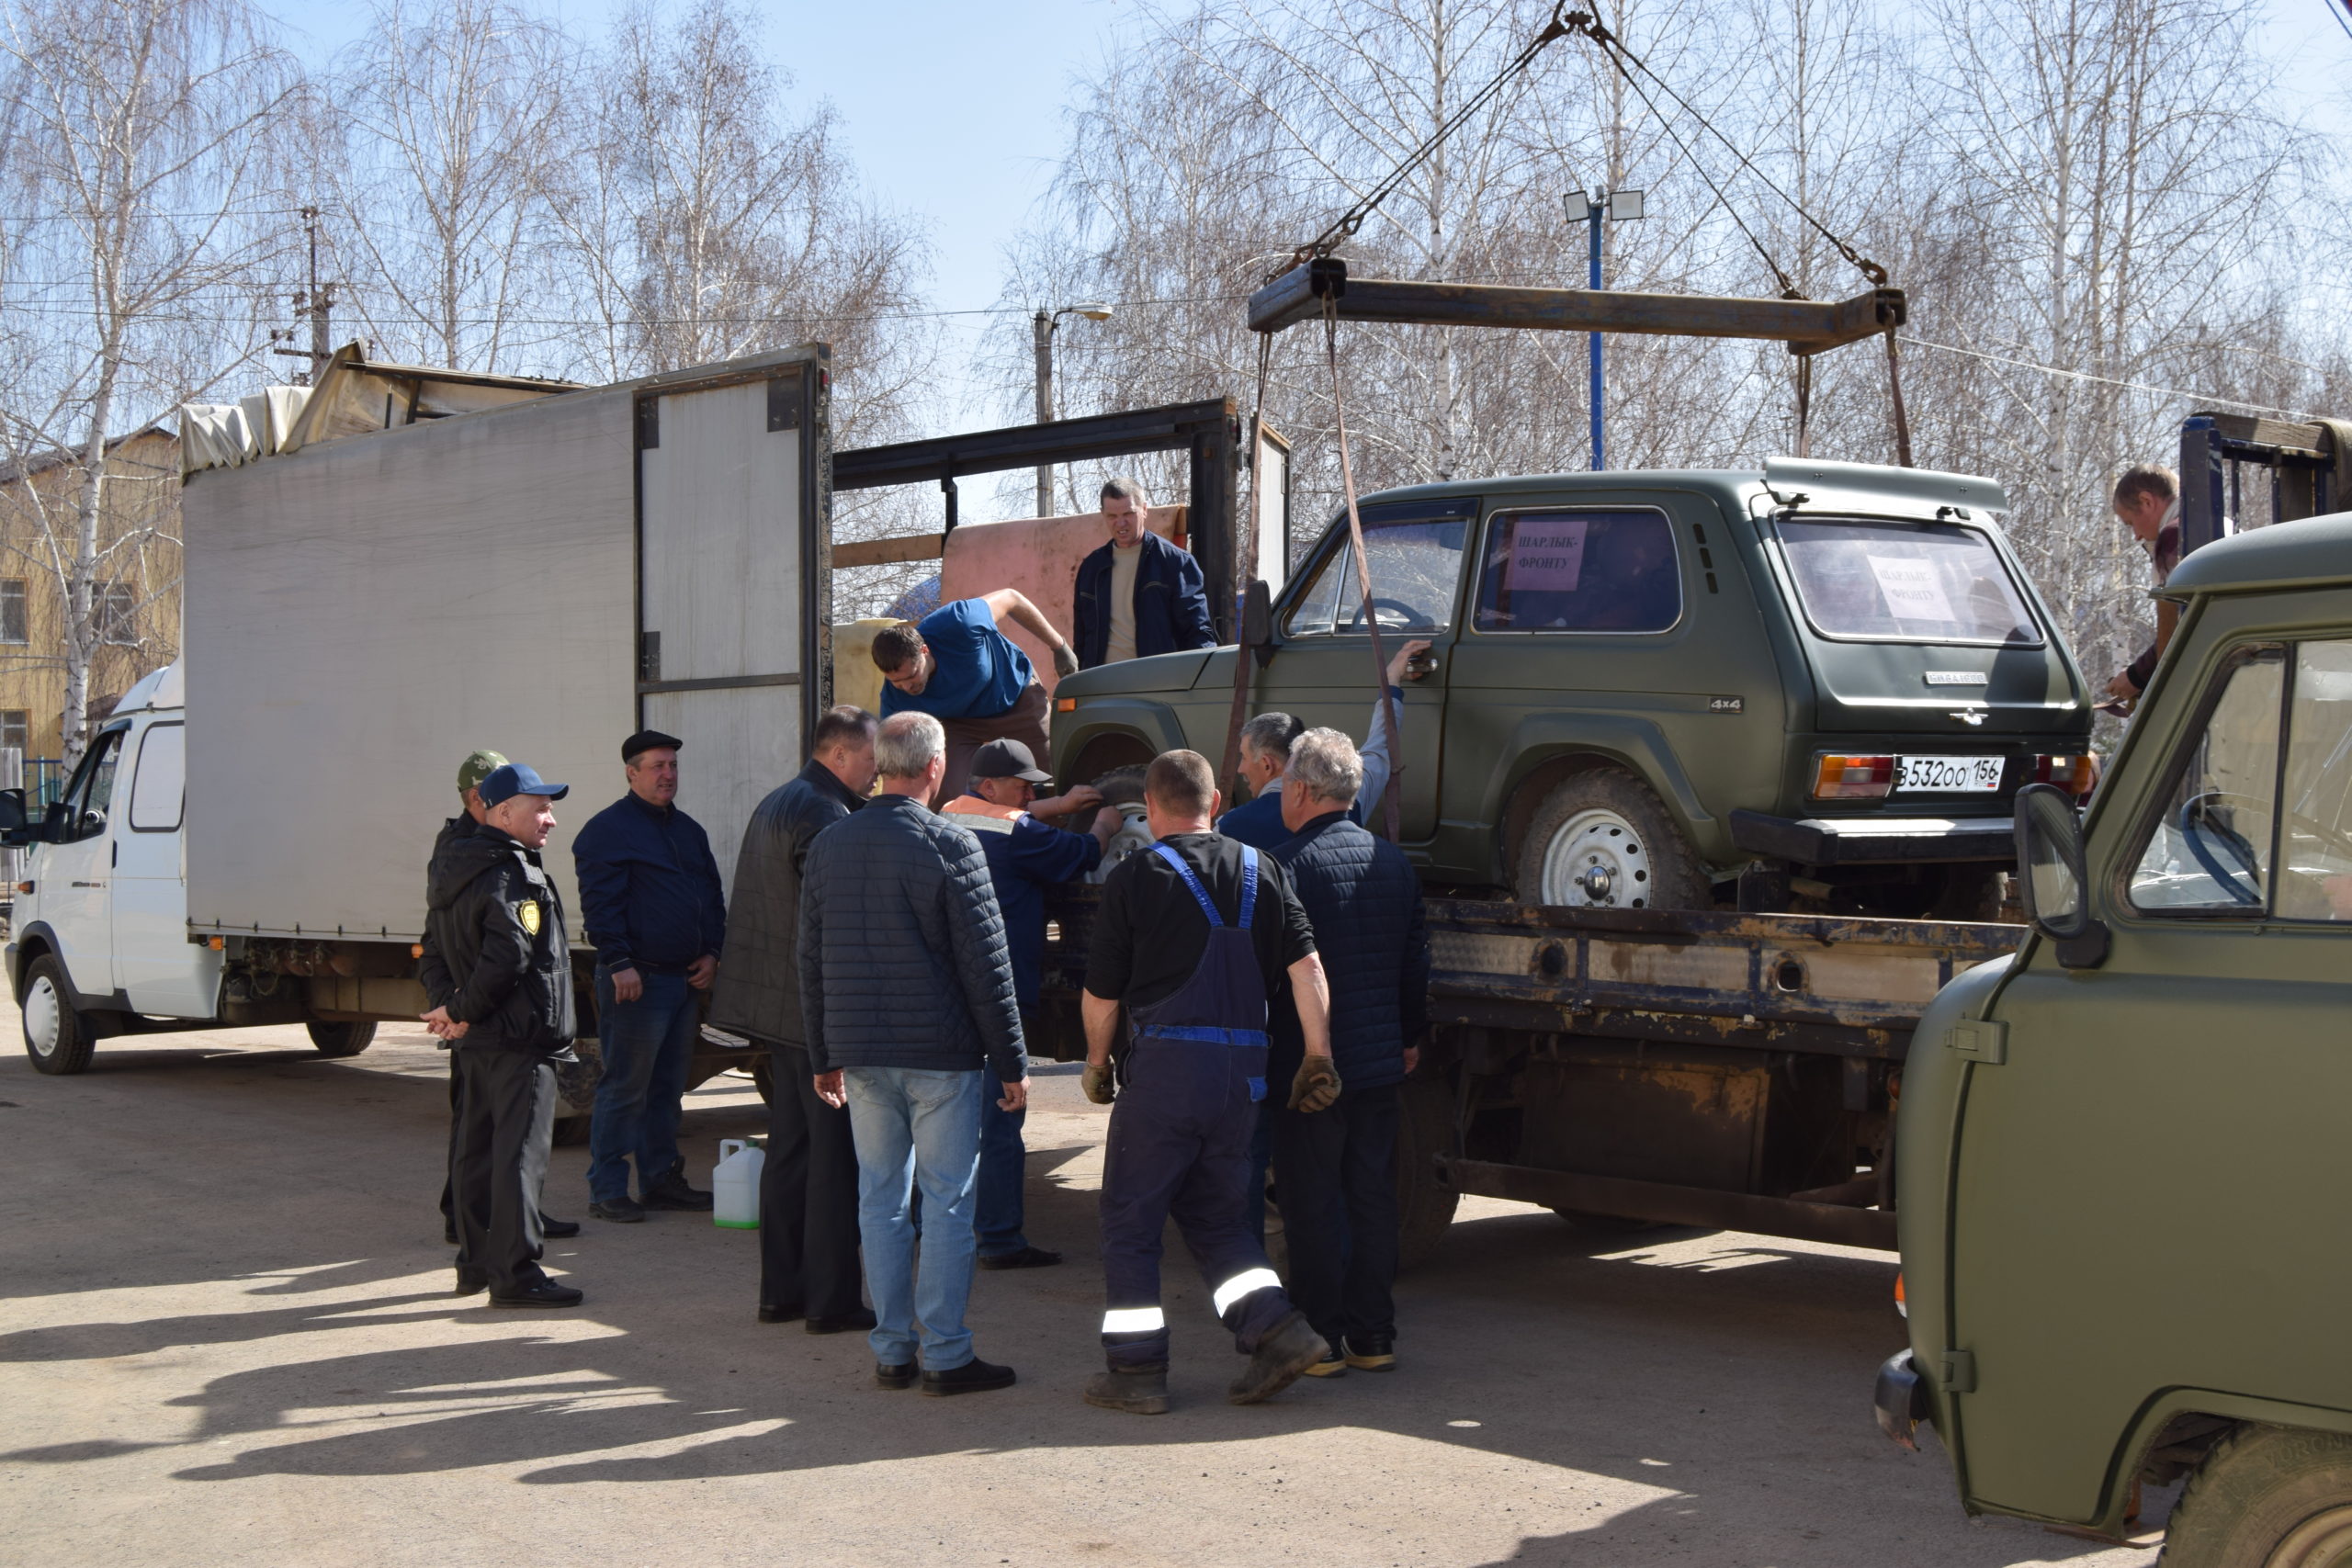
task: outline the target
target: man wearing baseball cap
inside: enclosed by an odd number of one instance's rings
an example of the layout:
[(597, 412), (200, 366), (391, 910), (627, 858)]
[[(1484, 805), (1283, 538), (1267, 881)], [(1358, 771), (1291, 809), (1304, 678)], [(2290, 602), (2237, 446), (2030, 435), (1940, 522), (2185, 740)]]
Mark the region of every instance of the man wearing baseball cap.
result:
[[(688, 1184), (676, 1138), (699, 1021), (699, 993), (713, 985), (724, 940), (725, 910), (720, 875), (704, 829), (674, 805), (679, 784), (679, 739), (650, 729), (635, 732), (620, 746), (629, 792), (582, 826), (573, 843), (585, 935), (596, 951), (595, 982), (602, 1063), (590, 1133), (590, 1215), (609, 1222), (640, 1223), (649, 1209), (709, 1212), (713, 1195)], [(634, 1160), (639, 1197), (630, 1197), (630, 1161)]]
[[(1039, 1038), (1038, 1002), (1046, 919), (1044, 887), (1074, 880), (1096, 867), (1121, 820), (1115, 812), (1101, 811), (1102, 796), (1091, 786), (1080, 784), (1058, 796), (1038, 799), (1039, 788), (1053, 783), (1025, 743), (997, 739), (975, 751), (967, 793), (944, 805), (942, 814), (979, 839), (1002, 915), (1024, 1038)], [(981, 1150), (977, 1183), (975, 1224), (978, 1266), (986, 1270), (1041, 1267), (1061, 1262), (1061, 1253), (1032, 1246), (1023, 1235), (1025, 1153), (1023, 1133), (1026, 1108), (1006, 1111), (991, 1101), (983, 1108)], [(1067, 832), (1037, 818), (1075, 813), (1093, 813), (1091, 832)]]
[[(480, 748), (468, 755), (458, 771), (457, 785), (460, 799), (460, 814), (446, 820), (435, 840), (433, 854), (435, 858), (455, 840), (471, 834), (483, 819), (485, 809), (477, 789), (487, 774), (508, 762), (503, 754)], [(454, 1246), (458, 1242), (451, 1190), (447, 1178), (448, 1162), (445, 1160), (445, 1182), (439, 1204), (443, 1217), (445, 1244)], [(540, 1213), (542, 1234), (553, 1239), (578, 1235), (579, 1223), (554, 1219)], [(435, 953), (430, 928), (425, 931), (420, 973), (447, 974), (446, 964)], [(458, 1127), (458, 1079), (453, 1057), (449, 1092), (451, 1117), (450, 1146), (454, 1156)], [(428, 1000), (435, 1007), (445, 1004), (449, 997), (428, 990)]]
[(458, 1084), (458, 1115), (449, 1177), (459, 1239), (456, 1287), (461, 1295), (489, 1290), (492, 1306), (524, 1308), (576, 1306), (583, 1292), (551, 1280), (538, 1266), (544, 1241), (537, 1202), (546, 1174), (558, 1089), (554, 1063), (570, 1059), (576, 1028), (568, 938), (559, 890), (546, 874), (539, 852), (556, 822), (551, 804), (568, 794), (567, 786), (545, 782), (528, 765), (507, 763), (494, 768), (476, 785), (484, 820), (436, 853), (428, 874), (428, 943), (422, 977), (429, 994), (447, 998), (423, 1015), (429, 1031), (450, 1043)]

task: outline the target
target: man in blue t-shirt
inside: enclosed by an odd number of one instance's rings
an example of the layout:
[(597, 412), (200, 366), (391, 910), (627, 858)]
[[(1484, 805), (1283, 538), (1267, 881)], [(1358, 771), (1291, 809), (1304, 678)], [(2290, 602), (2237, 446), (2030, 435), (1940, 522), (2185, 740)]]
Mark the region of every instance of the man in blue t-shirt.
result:
[(1048, 700), (1027, 656), (999, 627), (1007, 618), (1050, 647), (1057, 676), (1074, 674), (1079, 668), (1076, 652), (1036, 606), (1017, 590), (1008, 588), (944, 604), (915, 625), (887, 627), (873, 639), (872, 657), (888, 682), (880, 710), (885, 718), (907, 710), (926, 713), (942, 722), (948, 744), (942, 797), (959, 789), (979, 748), (996, 739), (1018, 739), (1037, 755), (1048, 751)]

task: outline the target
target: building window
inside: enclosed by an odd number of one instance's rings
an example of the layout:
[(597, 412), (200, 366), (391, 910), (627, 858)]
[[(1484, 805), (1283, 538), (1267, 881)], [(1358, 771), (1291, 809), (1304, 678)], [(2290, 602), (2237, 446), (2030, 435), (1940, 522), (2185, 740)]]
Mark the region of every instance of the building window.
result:
[(28, 710), (0, 709), (0, 749), (14, 749), (21, 753), (28, 749), (29, 735)]
[(0, 644), (24, 644), (29, 641), (25, 580), (0, 580)]
[(136, 647), (140, 641), (135, 626), (138, 597), (135, 586), (125, 583), (94, 584), (93, 611), (99, 640), (107, 645)]

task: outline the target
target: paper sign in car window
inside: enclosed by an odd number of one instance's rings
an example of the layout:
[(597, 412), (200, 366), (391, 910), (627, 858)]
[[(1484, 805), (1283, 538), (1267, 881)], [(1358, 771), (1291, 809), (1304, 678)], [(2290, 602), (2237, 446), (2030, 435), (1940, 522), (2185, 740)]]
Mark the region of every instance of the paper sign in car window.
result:
[(1950, 623), (1958, 620), (1935, 564), (1929, 560), (1870, 554), (1866, 556), (1891, 614), (1900, 621)]
[(1578, 588), (1589, 519), (1577, 518), (1522, 518), (1518, 521), (1513, 531), (1508, 583), (1511, 592), (1575, 592)]

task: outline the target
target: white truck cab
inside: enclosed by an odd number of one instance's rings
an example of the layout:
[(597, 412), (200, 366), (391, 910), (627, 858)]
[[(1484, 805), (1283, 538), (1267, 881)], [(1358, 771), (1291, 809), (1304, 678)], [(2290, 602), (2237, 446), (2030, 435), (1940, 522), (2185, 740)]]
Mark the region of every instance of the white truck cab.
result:
[(26, 821), (22, 793), (0, 806), (0, 820), (17, 819), (6, 837), (27, 848), (5, 962), (23, 1014), (26, 1048), (36, 1066), (50, 1074), (79, 1071), (99, 1036), (219, 1021), (224, 953), (189, 935), (184, 846), (187, 737), (183, 678), (175, 663), (143, 678), (129, 691), (95, 738), (61, 796), (38, 822)]

